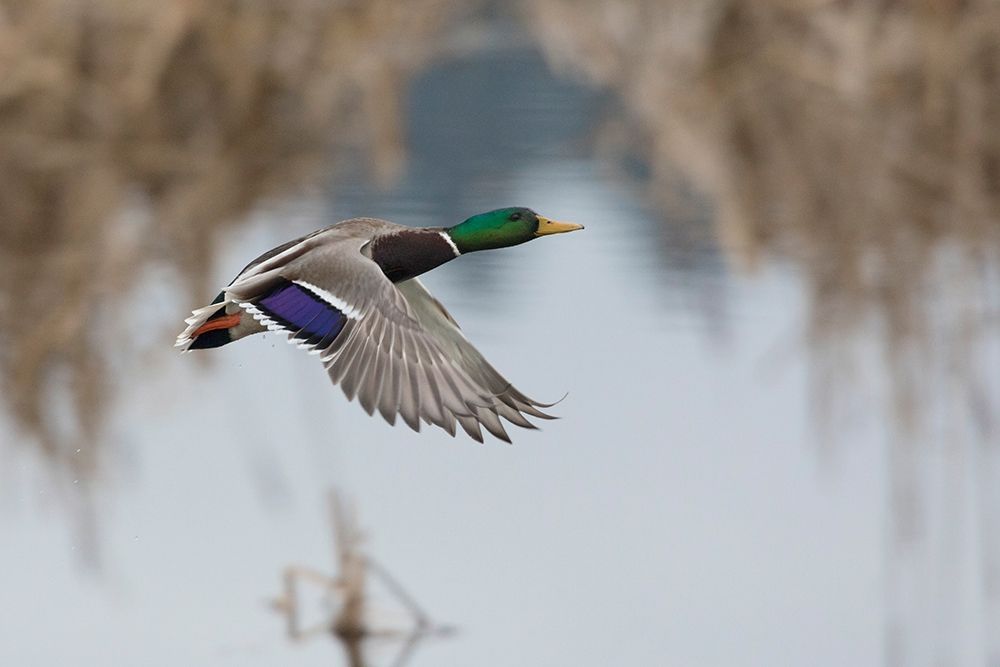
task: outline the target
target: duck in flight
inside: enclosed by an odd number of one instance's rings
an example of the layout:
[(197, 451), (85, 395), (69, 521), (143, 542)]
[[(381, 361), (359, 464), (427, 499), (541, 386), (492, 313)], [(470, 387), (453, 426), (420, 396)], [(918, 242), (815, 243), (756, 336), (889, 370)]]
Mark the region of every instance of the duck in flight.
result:
[(213, 348), (268, 330), (288, 332), (288, 340), (319, 356), (334, 384), (339, 384), (350, 401), (356, 397), (370, 416), (377, 410), (392, 425), (398, 416), (412, 429), (419, 432), (421, 422), (436, 425), (454, 436), (457, 422), (471, 438), (483, 442), (481, 426), (501, 440), (511, 442), (500, 417), (523, 428), (536, 428), (526, 417), (553, 419), (539, 408), (551, 408), (522, 394), (490, 364), (468, 340), (442, 304), (429, 293), (416, 276), (469, 252), (514, 246), (540, 237), (583, 229), (581, 225), (554, 221), (521, 207), (500, 209), (480, 214), (450, 228), (412, 228), (373, 218), (351, 218), (278, 246), (252, 261), (209, 305), (194, 310), (175, 345), (183, 350)]

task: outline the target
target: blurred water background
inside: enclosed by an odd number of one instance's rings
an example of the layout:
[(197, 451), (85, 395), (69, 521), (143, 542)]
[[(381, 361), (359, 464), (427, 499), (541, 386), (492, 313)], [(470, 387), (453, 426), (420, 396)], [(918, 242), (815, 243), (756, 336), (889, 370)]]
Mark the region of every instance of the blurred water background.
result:
[[(419, 647), (413, 665), (1000, 665), (1000, 274), (1000, 7), (995, 2), (774, 0), (470, 1), (0, 0), (0, 587), (0, 664), (326, 665), (342, 659), (328, 642), (288, 646), (280, 620), (265, 606), (288, 562), (333, 563), (324, 499), (331, 486), (348, 490), (361, 509), (368, 545), (433, 615), (463, 629), (456, 638)], [(170, 345), (184, 318), (261, 251), (338, 219), (369, 214), (412, 225), (450, 225), (480, 211), (511, 204), (587, 225), (585, 232), (458, 260), (425, 279), (487, 357), (528, 394), (550, 400), (570, 392), (542, 432), (517, 432), (514, 447), (389, 427), (345, 401), (315, 360), (268, 334), (206, 354), (176, 355)]]

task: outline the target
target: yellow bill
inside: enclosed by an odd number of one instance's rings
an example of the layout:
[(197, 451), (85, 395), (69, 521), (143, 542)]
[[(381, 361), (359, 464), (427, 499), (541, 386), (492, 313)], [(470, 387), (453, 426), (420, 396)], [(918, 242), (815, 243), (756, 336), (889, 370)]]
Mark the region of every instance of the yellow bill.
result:
[(541, 236), (569, 232), (584, 229), (583, 225), (573, 223), (553, 221), (541, 215), (537, 216), (539, 223), (535, 236)]

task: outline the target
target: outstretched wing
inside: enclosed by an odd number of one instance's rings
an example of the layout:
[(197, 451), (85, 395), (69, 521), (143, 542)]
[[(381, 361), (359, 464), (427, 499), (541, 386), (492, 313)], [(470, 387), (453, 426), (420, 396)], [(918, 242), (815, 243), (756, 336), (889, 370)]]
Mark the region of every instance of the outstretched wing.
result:
[(496, 420), (489, 413), (500, 416), (517, 425), (526, 428), (537, 428), (525, 418), (525, 414), (544, 419), (556, 419), (538, 409), (554, 405), (535, 401), (518, 390), (487, 361), (465, 336), (456, 322), (441, 303), (427, 290), (419, 279), (415, 278), (395, 284), (398, 290), (402, 293), (424, 330), (432, 336), (442, 351), (451, 359), (475, 382), (486, 389), (493, 397), (491, 405), (477, 408), (474, 420), (458, 420), (470, 435), (477, 437), (469, 428), (477, 429), (476, 421), (487, 425)]
[[(421, 420), (437, 425), (454, 435), (456, 418), (468, 433), (481, 442), (480, 423), (502, 440), (510, 441), (498, 419), (498, 402), (493, 389), (471, 374), (458, 356), (425, 327), (404, 295), (361, 250), (369, 239), (330, 232), (304, 240), (305, 250), (290, 248), (244, 273), (226, 289), (226, 296), (271, 330), (287, 330), (290, 341), (319, 354), (333, 382), (340, 385), (350, 400), (356, 396), (369, 415), (376, 410), (391, 424), (398, 414), (413, 430), (419, 430)], [(530, 427), (519, 411), (511, 421)], [(277, 261), (284, 254), (288, 262)]]

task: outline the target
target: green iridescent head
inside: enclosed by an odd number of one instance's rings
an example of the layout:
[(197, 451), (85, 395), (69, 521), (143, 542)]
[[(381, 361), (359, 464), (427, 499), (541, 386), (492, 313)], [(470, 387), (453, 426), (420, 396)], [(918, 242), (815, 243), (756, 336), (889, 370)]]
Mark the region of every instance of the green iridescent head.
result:
[(461, 253), (506, 247), (523, 243), (538, 237), (583, 229), (582, 225), (554, 221), (539, 215), (530, 209), (522, 207), (513, 207), (490, 211), (473, 216), (446, 231)]

